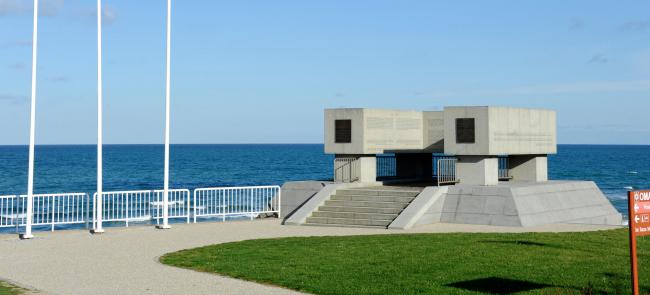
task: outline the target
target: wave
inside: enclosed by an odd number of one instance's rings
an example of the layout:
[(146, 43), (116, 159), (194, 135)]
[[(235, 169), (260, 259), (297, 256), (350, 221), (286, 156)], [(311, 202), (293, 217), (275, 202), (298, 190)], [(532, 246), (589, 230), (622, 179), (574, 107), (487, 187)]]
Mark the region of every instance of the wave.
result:
[(630, 191), (635, 189), (634, 188), (633, 186), (632, 186), (626, 186), (623, 188)]
[(638, 172), (636, 171), (628, 171), (628, 174), (638, 174)]

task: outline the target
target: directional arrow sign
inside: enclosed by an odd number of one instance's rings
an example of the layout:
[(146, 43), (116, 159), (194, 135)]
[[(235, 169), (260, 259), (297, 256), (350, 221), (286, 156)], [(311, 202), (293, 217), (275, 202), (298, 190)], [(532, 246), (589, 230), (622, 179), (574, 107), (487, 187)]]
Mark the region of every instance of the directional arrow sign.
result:
[(633, 206), (635, 214), (636, 213), (642, 214), (646, 213), (650, 213), (650, 202), (648, 201), (635, 201)]
[(650, 214), (650, 191), (636, 191), (634, 192), (630, 192), (629, 204), (631, 211), (629, 215), (630, 216), (629, 221), (631, 229), (637, 236), (643, 236), (650, 235), (650, 218), (646, 215)]

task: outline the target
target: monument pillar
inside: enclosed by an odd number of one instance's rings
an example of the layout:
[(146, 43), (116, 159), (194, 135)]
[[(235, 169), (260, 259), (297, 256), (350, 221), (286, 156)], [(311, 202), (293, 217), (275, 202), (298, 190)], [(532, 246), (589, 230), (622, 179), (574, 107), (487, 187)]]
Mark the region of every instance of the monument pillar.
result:
[(522, 181), (543, 182), (548, 181), (548, 172), (547, 155), (518, 155), (509, 157), (510, 175), (514, 181)]
[(359, 182), (366, 183), (372, 183), (376, 182), (377, 174), (376, 159), (376, 155), (364, 155), (359, 157), (358, 162), (359, 160)]
[(479, 185), (489, 186), (498, 185), (499, 180), (498, 173), (498, 158), (494, 157), (478, 156), (458, 156), (458, 159), (456, 168), (457, 177), (460, 181), (460, 184)]

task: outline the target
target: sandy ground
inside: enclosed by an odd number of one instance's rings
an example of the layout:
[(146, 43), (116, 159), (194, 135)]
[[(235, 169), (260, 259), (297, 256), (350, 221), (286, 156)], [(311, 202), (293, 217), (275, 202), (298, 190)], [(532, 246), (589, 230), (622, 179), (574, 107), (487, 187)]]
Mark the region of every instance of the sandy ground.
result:
[(317, 236), (416, 233), (471, 232), (559, 232), (610, 229), (615, 227), (561, 224), (529, 228), (520, 228), (451, 224), (437, 224), (424, 226), (405, 231), (362, 228), (347, 228), (304, 226), (282, 226), (276, 219), (219, 223), (175, 224), (168, 230), (159, 230), (149, 226), (122, 228), (107, 228), (105, 234), (94, 236), (85, 231), (36, 232), (33, 240), (20, 241), (15, 235), (0, 235), (0, 279), (48, 294), (278, 294), (298, 294), (289, 290), (203, 273), (166, 266), (159, 263), (158, 258), (165, 253), (212, 244), (252, 239), (298, 236)]

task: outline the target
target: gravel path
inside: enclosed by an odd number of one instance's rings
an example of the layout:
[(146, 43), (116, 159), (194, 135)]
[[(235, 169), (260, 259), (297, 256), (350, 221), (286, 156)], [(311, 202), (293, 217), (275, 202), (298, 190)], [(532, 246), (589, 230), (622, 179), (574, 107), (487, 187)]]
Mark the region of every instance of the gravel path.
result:
[(405, 233), (480, 232), (583, 231), (615, 228), (610, 227), (583, 225), (554, 225), (523, 229), (519, 228), (450, 224), (437, 224), (420, 227), (407, 231), (360, 228), (317, 227), (311, 226), (282, 226), (277, 219), (220, 223), (174, 224), (171, 230), (158, 230), (149, 226), (122, 228), (107, 228), (104, 235), (93, 236), (85, 231), (36, 232), (33, 240), (21, 241), (14, 235), (0, 235), (0, 280), (5, 280), (21, 286), (51, 294), (266, 294), (298, 294), (289, 290), (203, 273), (166, 266), (158, 263), (158, 257), (169, 252), (212, 244), (252, 239), (297, 236), (353, 235)]

